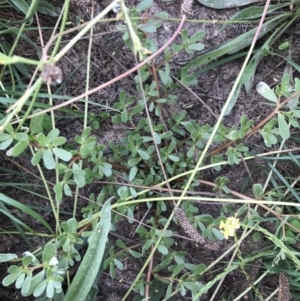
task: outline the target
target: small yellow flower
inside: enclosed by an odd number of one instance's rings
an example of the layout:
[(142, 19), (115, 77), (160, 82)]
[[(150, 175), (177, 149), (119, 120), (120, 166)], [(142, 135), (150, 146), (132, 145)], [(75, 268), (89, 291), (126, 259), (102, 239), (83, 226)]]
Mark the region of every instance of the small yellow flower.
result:
[(220, 222), (219, 228), (221, 232), (224, 236), (226, 240), (227, 239), (234, 236), (235, 230), (240, 228), (239, 222), (239, 218), (236, 218), (236, 214), (234, 217), (231, 217), (227, 218), (225, 222), (223, 221)]

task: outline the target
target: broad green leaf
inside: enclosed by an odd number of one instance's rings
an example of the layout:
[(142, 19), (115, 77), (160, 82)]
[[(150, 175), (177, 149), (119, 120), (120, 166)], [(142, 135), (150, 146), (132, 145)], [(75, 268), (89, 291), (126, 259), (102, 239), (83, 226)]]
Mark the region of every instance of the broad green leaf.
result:
[(52, 150), (55, 155), (60, 159), (66, 162), (67, 162), (72, 159), (72, 154), (69, 152), (63, 149), (59, 148), (53, 148)]
[(42, 254), (42, 259), (43, 263), (49, 263), (51, 259), (55, 256), (56, 252), (56, 248), (54, 244), (50, 243), (47, 243), (44, 248)]
[(33, 277), (31, 275), (27, 275), (27, 276), (24, 281), (22, 286), (21, 293), (24, 297), (24, 293), (25, 294), (29, 291)]
[(158, 72), (161, 80), (164, 85), (164, 86), (169, 87), (169, 85), (173, 82), (171, 77), (164, 71), (163, 70), (159, 70)]
[(140, 12), (144, 11), (149, 8), (153, 5), (153, 0), (143, 0), (137, 7), (137, 11)]
[(25, 266), (29, 266), (32, 262), (34, 260), (34, 256), (33, 258), (32, 254), (28, 254), (30, 255), (25, 255), (27, 256), (23, 257), (22, 261), (22, 265)]
[(172, 131), (167, 131), (167, 132), (160, 134), (160, 138), (162, 139), (166, 139), (172, 137), (173, 134)]
[(64, 190), (65, 195), (67, 196), (71, 196), (72, 194), (72, 192), (69, 185), (68, 184), (64, 184), (63, 188)]
[(55, 167), (55, 162), (52, 151), (49, 149), (47, 149), (43, 151), (43, 155), (42, 156), (43, 158), (43, 162), (46, 168), (50, 170), (54, 169)]
[(95, 278), (98, 272), (102, 261), (105, 248), (107, 241), (108, 234), (110, 230), (111, 224), (111, 217), (110, 200), (107, 200), (103, 206), (101, 211), (100, 218), (100, 222), (96, 226), (93, 232), (88, 248), (79, 268), (65, 297), (64, 301), (84, 301), (92, 287)]
[(259, 183), (257, 183), (253, 185), (253, 192), (256, 198), (259, 199), (262, 197), (263, 193), (263, 188), (261, 184)]
[(66, 143), (66, 141), (67, 141), (65, 137), (57, 137), (57, 139), (56, 137), (52, 143), (52, 146), (56, 146), (54, 147), (60, 146)]
[(138, 149), (138, 153), (144, 160), (148, 160), (150, 158), (149, 154), (145, 151), (141, 149)]
[(150, 18), (149, 23), (151, 23), (158, 28), (159, 27), (160, 27), (165, 20), (163, 20), (170, 17), (169, 14), (163, 11), (158, 13), (157, 13), (152, 16), (156, 19), (151, 19)]
[(119, 270), (124, 270), (124, 266), (122, 262), (119, 260), (115, 258), (114, 261), (114, 263)]
[(155, 26), (151, 24), (141, 24), (138, 26), (138, 30), (139, 29), (144, 32), (147, 33), (152, 33), (156, 32), (156, 26)]
[(190, 282), (183, 282), (183, 284), (186, 288), (190, 290), (194, 293), (198, 291), (199, 289), (197, 285), (193, 282), (189, 281)]
[(128, 163), (129, 167), (132, 167), (137, 165), (141, 160), (141, 158), (130, 158), (132, 159), (128, 160)]
[(131, 116), (138, 114), (143, 111), (144, 107), (144, 105), (140, 103), (141, 104), (139, 104), (132, 109), (129, 113), (130, 113), (130, 117)]
[(124, 109), (121, 114), (121, 119), (125, 124), (128, 120), (128, 113), (126, 109)]
[(178, 45), (176, 44), (172, 46), (172, 50), (175, 52), (177, 52), (181, 51), (184, 47), (182, 45)]
[(36, 166), (40, 161), (42, 157), (44, 151), (43, 149), (39, 149), (34, 155), (31, 160), (32, 165)]
[[(292, 225), (296, 228), (300, 230), (300, 223), (298, 219), (292, 219), (289, 223)], [(295, 230), (293, 229), (290, 230), (295, 232)]]
[(167, 289), (166, 294), (166, 298), (168, 301), (172, 293), (173, 289), (173, 282), (170, 282)]
[(55, 199), (58, 203), (59, 202), (62, 200), (62, 192), (64, 183), (62, 182), (57, 182), (59, 183), (55, 184), (54, 188), (53, 188), (55, 192)]
[(0, 254), (0, 263), (2, 262), (6, 262), (17, 258), (19, 257), (15, 254), (12, 254), (8, 253), (6, 254)]
[[(31, 133), (38, 134), (43, 132), (43, 123), (45, 115), (43, 114), (32, 118), (30, 121), (30, 129)], [(33, 113), (37, 113), (43, 110), (41, 109), (37, 109), (33, 111)]]
[(188, 121), (184, 121), (180, 123), (191, 133), (195, 131), (196, 131), (196, 129), (192, 122)]
[(18, 141), (27, 141), (28, 139), (28, 135), (26, 133), (18, 132), (19, 133), (15, 133), (14, 138), (15, 139)]
[(282, 139), (289, 139), (290, 137), (290, 131), (289, 126), (286, 120), (284, 115), (280, 113), (278, 113), (278, 122), (280, 137), (281, 135)]
[(7, 140), (12, 138), (12, 135), (10, 134), (4, 133), (0, 133), (0, 142), (3, 141)]
[(272, 145), (277, 143), (278, 141), (276, 137), (273, 133), (261, 131), (259, 133), (263, 136), (264, 142), (267, 147), (271, 147)]
[(193, 274), (194, 276), (198, 276), (202, 274), (206, 269), (206, 266), (202, 263), (200, 264), (193, 270)]
[(195, 146), (191, 146), (187, 153), (187, 157), (190, 158), (192, 158), (194, 154), (195, 150)]
[(29, 144), (29, 143), (28, 139), (27, 141), (20, 141), (14, 146), (12, 151), (12, 155), (16, 157), (18, 156), (25, 151), (25, 150)]
[(0, 143), (0, 150), (4, 150), (8, 148), (11, 144), (13, 142), (13, 138), (8, 138), (8, 139), (1, 142)]
[(180, 161), (179, 157), (178, 157), (174, 155), (170, 155), (168, 156), (171, 161), (175, 162), (179, 162)]
[(17, 289), (20, 289), (22, 286), (25, 279), (25, 273), (22, 273), (22, 275), (21, 273), (16, 281), (15, 286)]
[(48, 282), (46, 290), (46, 294), (47, 298), (51, 299), (52, 297), (53, 299), (54, 293), (54, 287), (53, 280), (52, 280), (48, 281)]
[(261, 81), (256, 85), (256, 89), (259, 94), (265, 98), (271, 101), (276, 103), (277, 101), (277, 97), (274, 91), (265, 83)]
[(290, 44), (290, 43), (286, 41), (286, 42), (281, 43), (278, 47), (279, 50), (284, 50), (288, 48), (289, 48)]
[(37, 142), (38, 142), (40, 146), (47, 147), (45, 146), (50, 146), (50, 142), (47, 138), (43, 133), (41, 133), (36, 136)]
[(10, 274), (3, 279), (2, 281), (2, 285), (4, 286), (8, 286), (15, 282), (21, 274), (22, 273), (20, 270), (19, 272)]
[(138, 171), (138, 170), (136, 166), (133, 166), (130, 171), (129, 176), (129, 181), (133, 181), (134, 180), (136, 175)]
[(200, 51), (204, 49), (204, 44), (200, 43), (194, 43), (196, 44), (191, 44), (186, 48), (193, 51)]
[[(214, 235), (218, 240), (222, 240), (224, 239), (224, 235), (220, 232), (220, 230), (216, 228), (212, 228), (212, 232)], [(227, 192), (226, 189), (223, 188), (224, 192), (225, 190), (227, 194)]]
[(199, 31), (194, 34), (188, 39), (188, 43), (191, 44), (199, 42), (199, 40), (200, 40), (205, 36), (205, 32), (202, 30)]
[(259, 2), (258, 0), (208, 0), (210, 1), (204, 0), (196, 0), (200, 3), (205, 6), (217, 9), (223, 9), (235, 7), (244, 6), (252, 3)]
[(52, 129), (48, 134), (47, 137), (48, 141), (53, 142), (59, 135), (60, 131), (56, 128)]
[(45, 281), (40, 282), (35, 289), (33, 293), (34, 298), (35, 297), (38, 297), (43, 294), (43, 293), (45, 290), (47, 286), (47, 282), (48, 284), (47, 280), (43, 280)]
[(162, 244), (159, 244), (158, 247), (158, 251), (163, 255), (167, 255), (168, 254), (168, 250), (166, 246)]
[(77, 164), (75, 163), (73, 163), (72, 169), (73, 171), (74, 179), (76, 183), (76, 185), (80, 188), (84, 187), (86, 183), (85, 176), (85, 171), (81, 170)]
[(159, 133), (155, 132), (153, 133), (156, 143), (159, 144), (161, 143), (161, 137), (157, 134)]
[(178, 275), (183, 269), (185, 265), (184, 261), (183, 263), (178, 264), (174, 270), (172, 274), (172, 277), (174, 277)]
[(23, 296), (26, 297), (32, 294), (40, 283), (43, 281), (45, 275), (45, 271), (44, 269), (37, 274), (31, 279), (29, 288), (23, 286), (21, 291)]

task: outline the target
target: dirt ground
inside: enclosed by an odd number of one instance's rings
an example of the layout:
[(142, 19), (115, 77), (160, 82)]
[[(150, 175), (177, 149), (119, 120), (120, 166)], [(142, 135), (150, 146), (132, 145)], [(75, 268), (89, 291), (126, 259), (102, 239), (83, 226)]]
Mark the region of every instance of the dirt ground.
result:
[[(122, 41), (121, 34), (115, 31), (117, 22), (96, 24), (95, 32), (111, 32), (108, 39), (103, 35), (96, 36), (92, 47), (91, 89), (121, 74), (135, 65), (134, 59)], [(50, 213), (50, 206), (46, 199), (41, 196), (43, 193), (41, 181), (34, 176), (39, 173), (32, 167), (28, 158), (24, 157), (11, 160), (1, 152), (1, 165), (5, 168), (12, 168), (17, 171), (12, 176), (1, 169), (1, 181), (15, 183), (21, 182), (36, 183), (36, 195), (8, 186), (0, 186), (1, 192), (25, 204), (44, 206), (46, 210), (40, 214), (50, 223), (54, 224), (54, 220)], [(220, 66), (198, 77), (198, 85), (191, 88), (213, 111), (218, 116), (237, 76), (243, 62), (243, 58)], [(251, 166), (226, 167), (217, 172), (208, 171), (204, 173), (203, 178), (213, 181), (217, 176), (227, 176), (231, 181), (228, 187), (252, 197), (252, 183), (263, 183), (266, 176), (260, 168), (256, 168), (262, 162), (258, 159), (251, 162)], [(140, 260), (129, 258), (123, 271), (117, 270), (116, 279), (111, 279), (107, 270), (99, 283), (98, 300), (120, 301), (143, 264)], [(88, 44), (86, 40), (81, 40), (60, 63), (65, 78), (75, 67), (79, 67), (76, 73), (69, 78), (60, 91), (61, 95), (78, 95), (84, 92), (86, 65), (81, 63), (86, 56)], [(239, 99), (230, 115), (225, 117), (224, 122), (226, 126), (238, 125), (241, 116), (245, 114), (257, 124), (268, 115), (270, 109), (254, 89), (248, 96), (243, 89)], [(222, 26), (219, 24), (186, 22), (184, 26), (190, 36), (201, 29), (206, 33), (203, 42), (206, 49), (216, 46), (248, 30), (251, 26), (232, 25), (218, 35), (214, 33)], [(204, 124), (214, 125), (215, 118), (189, 91), (182, 87), (177, 90), (178, 102), (171, 110), (170, 114), (183, 108), (188, 111), (188, 117)], [(277, 57), (268, 56), (261, 61), (256, 74), (255, 84), (263, 80), (273, 87), (281, 78), (286, 63)], [(134, 95), (136, 93), (133, 77), (129, 76), (123, 80), (112, 85), (91, 96), (89, 100), (110, 106), (117, 100), (118, 92), (123, 89)], [(191, 263), (198, 264), (202, 262), (208, 264), (229, 246), (223, 244), (220, 251), (208, 252), (186, 239), (178, 239), (176, 249), (187, 252)], [(193, 20), (227, 20), (234, 14), (240, 9), (215, 10), (205, 7), (195, 1), (193, 8)], [(0, 235), (0, 253), (15, 253), (20, 255), (28, 249), (21, 237), (9, 235)], [(115, 128), (105, 121), (93, 134), (105, 145), (112, 141), (118, 142), (125, 133), (126, 129)], [(136, 226), (122, 221), (110, 236), (110, 242), (114, 243), (119, 237), (131, 244), (139, 243), (139, 235), (132, 235)], [(227, 277), (214, 300), (220, 300), (231, 292), (235, 292), (243, 280), (241, 273), (237, 271)], [(156, 0), (148, 14), (164, 11), (174, 18), (180, 18), (181, 1), (167, 2)], [(58, 124), (62, 136), (68, 137), (68, 142), (72, 143), (76, 135), (82, 131), (81, 119), (70, 123), (68, 119), (61, 119)], [(179, 22), (165, 22), (164, 26), (150, 37), (160, 43), (171, 36), (178, 26)], [(0, 300), (35, 300), (32, 298), (24, 298), (14, 286), (4, 287), (0, 283)], [(69, 20), (75, 20), (75, 16), (80, 16), (84, 22), (90, 19), (91, 9), (74, 5), (74, 0)], [(245, 141), (254, 153), (260, 152), (266, 148), (260, 135), (255, 135)], [(221, 205), (196, 204), (200, 212), (219, 217)], [(263, 284), (263, 291), (267, 295), (278, 286), (278, 279), (269, 277)], [(72, 198), (64, 198), (61, 209), (67, 219), (72, 211)], [(87, 186), (81, 194), (88, 197), (92, 192), (98, 193), (101, 187), (95, 183)], [(0, 225), (2, 230), (15, 230), (8, 218), (1, 214)], [(292, 52), (292, 59), (299, 62), (299, 40), (294, 38)], [(39, 15), (42, 26), (53, 26), (56, 20), (52, 17)], [(174, 75), (181, 67), (176, 63), (187, 58), (187, 55), (175, 57), (171, 68)], [(38, 231), (34, 221), (18, 211), (15, 212), (30, 226)], [(103, 9), (110, 1), (106, 0), (95, 3), (95, 14)], [(29, 46), (25, 44), (17, 48), (17, 54), (31, 53)], [(0, 281), (6, 274), (8, 264), (0, 264)], [(30, 240), (33, 246), (43, 245), (43, 240), (34, 238)], [(244, 187), (245, 180), (248, 176), (247, 168), (251, 170), (252, 180)], [(263, 243), (255, 246), (251, 245), (242, 246), (246, 249), (263, 248)], [(214, 278), (214, 272), (201, 279), (205, 283)], [(178, 296), (172, 300), (191, 300), (189, 296), (184, 297)], [(137, 0), (127, 0), (127, 6), (136, 5)], [(96, 114), (104, 109), (95, 106), (91, 108)], [(46, 41), (52, 32), (45, 30), (44, 37)], [(173, 225), (175, 231), (185, 235), (177, 225)], [(211, 292), (202, 298), (203, 301), (210, 300)], [(56, 0), (55, 5), (62, 6), (61, 1)], [(132, 294), (127, 300), (133, 300), (136, 296)], [(50, 179), (54, 176), (49, 172), (46, 176)], [(86, 205), (86, 200), (80, 200), (82, 206)], [(78, 110), (82, 109), (81, 104), (77, 102)], [(204, 187), (207, 192), (211, 192), (210, 188)], [(220, 264), (220, 270), (224, 265)]]

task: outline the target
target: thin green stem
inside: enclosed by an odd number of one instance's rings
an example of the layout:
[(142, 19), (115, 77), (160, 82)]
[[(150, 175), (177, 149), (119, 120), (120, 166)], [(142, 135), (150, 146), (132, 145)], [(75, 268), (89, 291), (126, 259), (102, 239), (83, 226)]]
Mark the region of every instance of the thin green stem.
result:
[(51, 58), (52, 60), (55, 56), (60, 46), (64, 30), (65, 30), (65, 28), (69, 14), (69, 8), (70, 0), (65, 0), (63, 10), (64, 11), (63, 18), (62, 22), (60, 26), (60, 34), (59, 34), (54, 48), (51, 54)]
[(86, 33), (102, 18), (110, 12), (119, 1), (120, 0), (115, 0), (108, 6), (103, 10), (102, 10), (100, 14), (98, 15), (87, 24), (68, 44), (54, 57), (53, 56), (53, 61), (56, 62), (60, 60)]
[[(91, 63), (91, 55), (93, 40), (93, 28), (95, 27), (91, 27), (90, 32), (89, 44), (88, 49), (87, 61), (86, 80), (85, 91), (86, 89), (85, 103), (84, 116), (84, 120), (83, 131), (85, 130), (87, 126), (89, 102), (87, 93), (89, 90)], [(79, 192), (79, 188), (80, 187), (76, 186), (73, 211), (73, 217), (74, 219), (76, 215), (78, 200)], [(79, 163), (79, 168), (81, 171), (82, 167), (82, 159)], [(93, 19), (94, 14), (94, 10), (92, 6), (92, 12), (91, 16)]]
[[(55, 205), (55, 203), (52, 197), (48, 184), (46, 180), (42, 169), (39, 163), (37, 166), (46, 191), (47, 193), (48, 199), (50, 202), (51, 207), (56, 221), (57, 229), (56, 227), (57, 233), (57, 234), (61, 234), (61, 231), (59, 217), (56, 210)], [(35, 154), (33, 147), (29, 145), (32, 155), (33, 157)]]
[(28, 108), (25, 113), (17, 127), (16, 132), (18, 132), (24, 123), (27, 119), (27, 118), (32, 111), (32, 107), (33, 108), (35, 103), (38, 96), (39, 90), (42, 84), (42, 81), (39, 81), (37, 85), (32, 98), (28, 107)]

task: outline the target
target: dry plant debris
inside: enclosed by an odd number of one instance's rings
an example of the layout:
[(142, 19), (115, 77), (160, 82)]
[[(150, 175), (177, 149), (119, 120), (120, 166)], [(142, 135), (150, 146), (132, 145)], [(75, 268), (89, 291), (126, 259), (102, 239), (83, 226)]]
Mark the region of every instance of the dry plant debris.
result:
[(54, 85), (62, 83), (62, 71), (60, 68), (53, 64), (45, 64), (41, 73), (41, 76), (43, 80), (43, 82), (49, 85)]
[(281, 272), (279, 275), (279, 290), (278, 301), (288, 301), (290, 300), (290, 296), (289, 283), (288, 278), (285, 273)]
[(174, 212), (175, 215), (179, 223), (187, 235), (191, 238), (196, 242), (201, 244), (202, 245), (206, 248), (212, 250), (219, 250), (221, 245), (217, 242), (209, 240), (207, 240), (199, 233), (194, 228), (189, 221), (184, 211), (180, 208), (176, 208)]
[(181, 14), (192, 15), (193, 13), (193, 8), (192, 10), (193, 1), (195, 0), (183, 0), (181, 7)]

